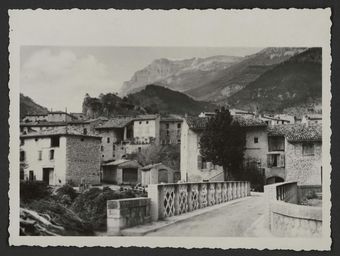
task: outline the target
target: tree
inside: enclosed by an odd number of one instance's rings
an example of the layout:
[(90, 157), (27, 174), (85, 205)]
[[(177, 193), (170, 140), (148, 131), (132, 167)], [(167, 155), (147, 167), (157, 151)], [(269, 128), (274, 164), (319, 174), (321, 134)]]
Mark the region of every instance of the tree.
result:
[(216, 115), (210, 118), (200, 138), (200, 152), (202, 157), (207, 161), (211, 161), (213, 164), (222, 166), (224, 171), (225, 180), (229, 180), (238, 177), (242, 168), (243, 156), (243, 152), (245, 144), (245, 134), (244, 129), (240, 126), (238, 122), (234, 121), (228, 109), (223, 107), (219, 110), (216, 110)]
[(139, 152), (135, 154), (132, 154), (127, 158), (137, 160), (141, 165), (145, 166), (151, 164), (162, 163), (167, 166), (175, 170), (179, 170), (180, 166), (180, 149), (179, 145), (159, 145), (153, 144), (149, 146), (144, 148)]

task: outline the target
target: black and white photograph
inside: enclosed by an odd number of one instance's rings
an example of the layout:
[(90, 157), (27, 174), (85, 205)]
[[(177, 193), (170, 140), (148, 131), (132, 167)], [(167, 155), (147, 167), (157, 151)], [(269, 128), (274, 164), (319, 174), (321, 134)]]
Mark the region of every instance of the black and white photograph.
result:
[[(9, 121), (11, 129), (10, 168), (10, 242), (19, 245), (88, 245), (92, 245), (123, 246), (130, 245), (179, 246), (223, 248), (261, 248), (330, 249), (330, 87), (329, 10), (287, 10), (272, 10), (280, 19), (274, 17), (270, 10), (150, 11), (83, 11), (13, 10), (10, 14), (11, 36), (10, 53), (11, 73), (10, 82), (11, 116)], [(319, 26), (309, 29), (302, 27), (306, 20), (313, 22), (319, 16)], [(68, 27), (62, 26), (71, 20), (76, 21)], [(253, 31), (264, 24), (263, 31)], [(304, 28), (306, 35), (299, 34)]]

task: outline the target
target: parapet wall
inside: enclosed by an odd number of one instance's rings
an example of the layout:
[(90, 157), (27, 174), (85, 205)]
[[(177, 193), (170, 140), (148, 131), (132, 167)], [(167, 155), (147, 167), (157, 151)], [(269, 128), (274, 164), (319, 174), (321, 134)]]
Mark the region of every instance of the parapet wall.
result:
[(265, 186), (266, 207), (265, 222), (266, 227), (270, 230), (272, 234), (282, 237), (320, 237), (322, 232), (322, 208), (310, 206), (298, 205), (298, 191), (297, 182), (286, 182), (282, 183), (278, 183)]
[(245, 181), (232, 181), (230, 182), (211, 182), (164, 184), (150, 184), (148, 187), (148, 196), (151, 200), (151, 217), (153, 221), (161, 220), (175, 215), (179, 215), (202, 208), (208, 207), (213, 205), (248, 196), (250, 195), (250, 183)]
[(147, 223), (151, 221), (150, 214), (150, 199), (141, 197), (142, 198), (132, 198), (115, 200), (111, 200), (107, 201), (107, 230), (108, 234), (113, 235), (120, 235), (120, 230), (126, 228)]

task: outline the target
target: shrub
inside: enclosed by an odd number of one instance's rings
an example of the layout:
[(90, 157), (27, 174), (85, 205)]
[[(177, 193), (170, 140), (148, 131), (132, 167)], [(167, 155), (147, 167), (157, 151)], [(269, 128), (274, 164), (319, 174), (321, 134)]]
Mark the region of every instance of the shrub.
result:
[(49, 197), (51, 194), (51, 189), (46, 183), (37, 181), (23, 181), (21, 182), (20, 183), (20, 200), (25, 203), (25, 202), (29, 202), (33, 200), (37, 200)]
[(112, 200), (126, 198), (132, 198), (136, 195), (131, 191), (126, 191), (122, 192), (118, 191), (114, 191), (107, 187), (102, 190), (98, 188), (92, 188), (77, 197), (73, 203), (71, 209), (73, 209), (80, 217), (86, 221), (91, 222), (95, 230), (105, 229), (106, 225), (107, 211), (106, 209), (107, 201)]
[(57, 189), (57, 195), (61, 197), (64, 195), (70, 196), (68, 197), (73, 201), (78, 195), (78, 194), (75, 189), (71, 186), (67, 184)]

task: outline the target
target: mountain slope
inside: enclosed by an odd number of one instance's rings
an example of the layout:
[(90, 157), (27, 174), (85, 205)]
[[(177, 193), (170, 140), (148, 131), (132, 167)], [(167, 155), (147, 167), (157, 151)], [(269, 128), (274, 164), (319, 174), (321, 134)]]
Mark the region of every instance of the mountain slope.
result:
[(21, 93), (20, 96), (20, 118), (22, 118), (27, 115), (31, 114), (47, 114), (48, 110), (48, 109), (44, 107), (39, 105), (33, 101), (30, 97), (26, 96)]
[(208, 83), (198, 87), (185, 91), (185, 93), (197, 99), (202, 100), (212, 101), (223, 104), (226, 103), (227, 98), (246, 87), (249, 83), (257, 79), (261, 75), (274, 67), (274, 66), (287, 60), (293, 56), (305, 50), (305, 48), (266, 48), (255, 54), (247, 56), (240, 62), (233, 65), (219, 73), (213, 80)]
[(187, 90), (204, 85), (215, 77), (219, 71), (226, 69), (235, 63), (239, 62), (242, 58), (241, 57), (227, 56), (214, 56), (206, 58), (196, 58), (181, 60), (158, 59), (154, 61), (149, 65), (143, 69), (136, 72), (129, 81), (124, 82), (121, 90), (121, 94), (124, 95), (130, 94), (142, 90), (147, 84), (155, 84), (164, 86), (177, 91), (182, 91)]
[(136, 105), (142, 106), (147, 112), (152, 113), (160, 113), (189, 114), (197, 114), (203, 111), (213, 111), (216, 107), (215, 105), (210, 103), (197, 101), (182, 93), (165, 88), (161, 86), (152, 85), (148, 85), (146, 88), (139, 92), (127, 96), (128, 101)]
[(240, 91), (228, 98), (228, 103), (235, 107), (252, 110), (258, 109), (261, 112), (266, 112), (283, 111), (288, 108), (301, 107), (309, 107), (314, 105), (321, 104), (322, 89), (321, 70), (321, 57), (322, 55), (321, 48), (310, 48), (267, 71)]

